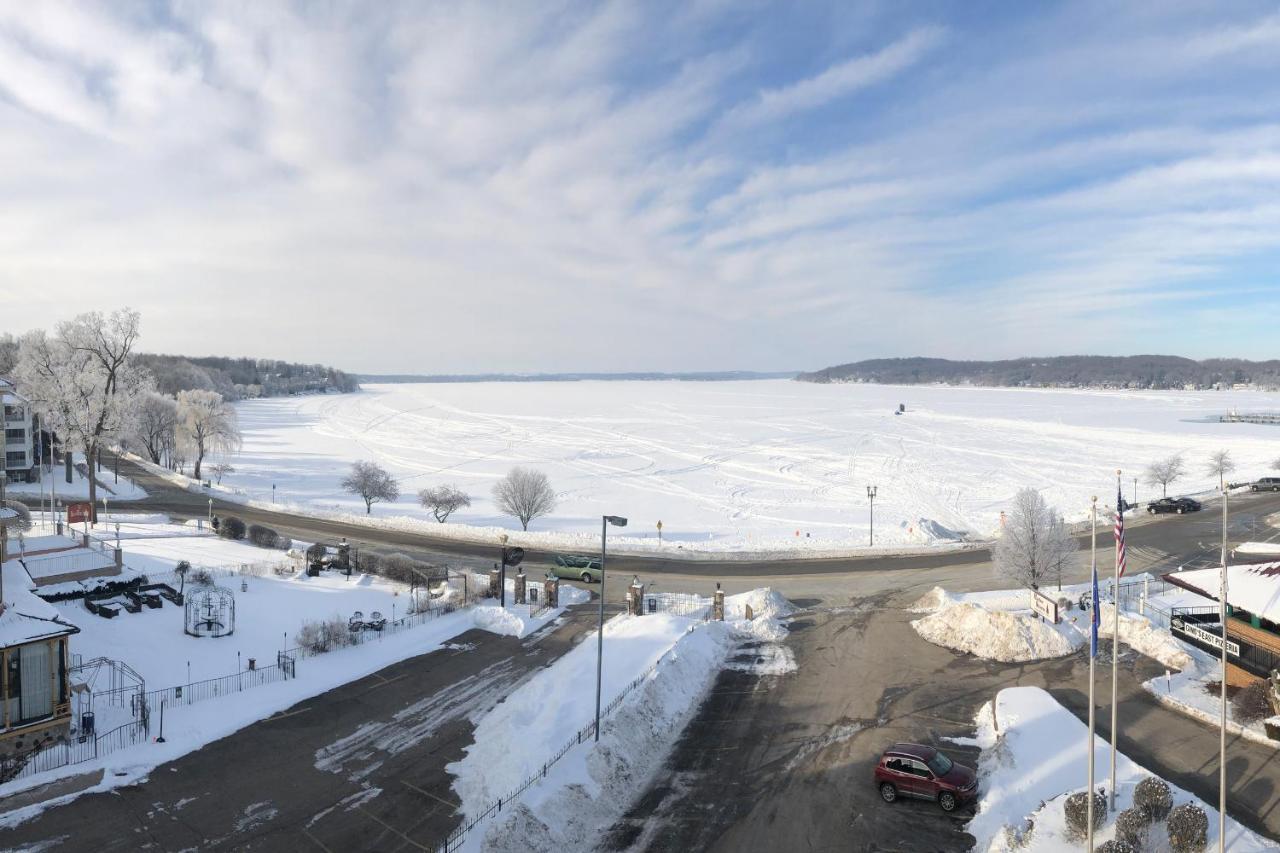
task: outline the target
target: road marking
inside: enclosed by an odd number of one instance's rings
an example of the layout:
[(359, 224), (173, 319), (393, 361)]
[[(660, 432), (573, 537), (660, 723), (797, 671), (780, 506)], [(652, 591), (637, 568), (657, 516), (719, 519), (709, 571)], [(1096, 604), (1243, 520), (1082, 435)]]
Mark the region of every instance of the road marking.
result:
[(297, 710), (285, 712), (280, 712), (265, 719), (264, 722), (269, 722), (279, 720), (307, 712), (312, 709), (309, 707), (305, 707)]
[(403, 785), (444, 805), (455, 811), (460, 807), (460, 803), (452, 803), (437, 796), (415, 785), (404, 780), (400, 780)]
[(407, 843), (420, 850), (428, 851), (428, 848), (414, 841), (406, 835), (379, 818), (362, 807), (357, 807), (357, 810), (361, 812), (393, 833), (400, 837)]
[(304, 835), (326, 853), (333, 853), (333, 851), (325, 845), (305, 828), (302, 831)]

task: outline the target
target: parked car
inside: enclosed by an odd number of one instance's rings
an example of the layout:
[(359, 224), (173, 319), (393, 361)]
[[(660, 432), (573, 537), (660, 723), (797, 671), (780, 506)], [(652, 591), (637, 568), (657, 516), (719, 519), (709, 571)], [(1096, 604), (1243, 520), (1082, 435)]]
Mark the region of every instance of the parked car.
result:
[(1280, 477), (1264, 477), (1250, 485), (1250, 490), (1255, 492), (1264, 491), (1280, 491)]
[(1148, 503), (1147, 508), (1148, 513), (1153, 514), (1174, 513), (1181, 514), (1188, 512), (1198, 511), (1202, 508), (1200, 503), (1193, 499), (1185, 497), (1172, 498), (1166, 497)]
[(599, 558), (579, 556), (556, 556), (551, 571), (553, 575), (559, 578), (578, 579), (585, 583), (599, 582), (601, 578), (601, 563)]
[(900, 796), (936, 801), (944, 811), (949, 812), (975, 799), (977, 795), (977, 775), (973, 769), (953, 762), (949, 757), (931, 746), (907, 743), (896, 743), (885, 750), (874, 771), (874, 777), (882, 798), (887, 803), (895, 802)]

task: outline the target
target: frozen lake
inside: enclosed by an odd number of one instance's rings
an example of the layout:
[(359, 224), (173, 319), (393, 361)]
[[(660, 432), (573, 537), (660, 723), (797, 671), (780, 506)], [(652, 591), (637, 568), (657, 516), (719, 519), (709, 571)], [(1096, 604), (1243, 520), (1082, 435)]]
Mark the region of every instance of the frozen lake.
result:
[[(491, 484), (515, 464), (546, 471), (561, 499), (554, 516), (534, 522), (532, 529), (590, 541), (604, 513), (630, 517), (625, 539), (656, 541), (660, 519), (666, 547), (757, 550), (778, 548), (845, 549), (868, 543), (867, 485), (875, 484), (876, 545), (923, 545), (949, 540), (960, 534), (990, 536), (1011, 496), (1025, 485), (1039, 489), (1070, 520), (1085, 518), (1090, 494), (1114, 505), (1116, 468), (1124, 469), (1124, 495), (1132, 500), (1135, 477), (1150, 460), (1184, 452), (1189, 474), (1173, 488), (1179, 493), (1203, 492), (1215, 482), (1203, 469), (1210, 452), (1226, 446), (1239, 464), (1238, 479), (1261, 477), (1280, 453), (1280, 427), (1206, 422), (1228, 411), (1280, 410), (1280, 396), (1255, 392), (1114, 392), (808, 384), (782, 380), (728, 382), (560, 382), (373, 385), (358, 394), (266, 399), (237, 404), (246, 443), (225, 483), (267, 501), (274, 482), (279, 499), (364, 514), (361, 500), (341, 493), (338, 484), (354, 459), (375, 459), (400, 480), (402, 496), (396, 505), (375, 505), (374, 516), (430, 517), (414, 500), (418, 488), (453, 482), (471, 495), (474, 503), (450, 521), (519, 530), (518, 523), (497, 513), (490, 498)], [(1137, 496), (1144, 501), (1157, 493), (1140, 482)]]

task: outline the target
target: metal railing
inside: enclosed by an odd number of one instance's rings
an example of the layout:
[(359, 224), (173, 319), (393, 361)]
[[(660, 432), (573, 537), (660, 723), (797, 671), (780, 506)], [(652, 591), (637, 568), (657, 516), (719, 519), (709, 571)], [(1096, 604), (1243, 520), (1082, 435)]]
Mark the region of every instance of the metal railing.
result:
[(146, 692), (147, 704), (153, 713), (158, 711), (162, 700), (167, 708), (188, 705), (288, 679), (288, 673), (278, 663), (263, 667), (243, 670), (234, 674)]
[(62, 767), (86, 762), (123, 748), (147, 740), (148, 728), (145, 720), (134, 720), (100, 735), (88, 735), (48, 747), (35, 753), (20, 770), (11, 776), (9, 780), (22, 778)]
[[(500, 797), (481, 812), (458, 826), (438, 848), (438, 853), (452, 853), (459, 848), (469, 832), (488, 819), (495, 816), (523, 794), (526, 790), (546, 777), (548, 770), (576, 746), (594, 738), (596, 725), (593, 719), (577, 731), (574, 737), (569, 740), (544, 762), (542, 766), (504, 796)], [(621, 689), (601, 711), (601, 719), (605, 718), (620, 706), (628, 695), (652, 677), (674, 651), (673, 647)]]

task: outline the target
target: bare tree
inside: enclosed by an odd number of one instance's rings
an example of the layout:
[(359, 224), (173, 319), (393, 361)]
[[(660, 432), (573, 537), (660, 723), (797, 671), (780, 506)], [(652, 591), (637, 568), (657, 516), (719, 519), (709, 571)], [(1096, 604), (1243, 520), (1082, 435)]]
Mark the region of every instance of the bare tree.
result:
[(210, 466), (210, 471), (214, 474), (216, 483), (220, 485), (222, 479), (226, 474), (235, 472), (235, 468), (230, 464), (221, 462)]
[(493, 489), (494, 500), (501, 512), (519, 519), (524, 530), (528, 530), (528, 525), (532, 520), (547, 515), (556, 508), (556, 496), (546, 475), (539, 471), (519, 467), (515, 467), (501, 480), (496, 483)]
[(140, 313), (126, 308), (107, 317), (95, 311), (58, 324), (53, 337), (38, 329), (24, 336), (19, 347), (19, 361), (15, 374), (22, 389), (43, 417), (43, 423), (61, 435), (65, 444), (78, 446), (90, 467), (89, 491), (92, 519), (96, 523), (97, 483), (91, 469), (103, 444), (129, 433), (139, 400), (152, 388), (150, 373), (133, 363), (132, 350), (139, 337)]
[(172, 447), (177, 421), (177, 404), (173, 399), (154, 392), (148, 392), (142, 398), (136, 410), (133, 433), (133, 443), (142, 448), (154, 464), (161, 465), (164, 453)]
[(369, 515), (374, 502), (398, 500), (400, 494), (398, 485), (388, 472), (376, 463), (369, 461), (358, 461), (353, 464), (351, 472), (341, 481), (341, 487), (346, 491), (359, 496), (366, 502), (366, 511)]
[(1018, 492), (1009, 511), (1004, 528), (994, 550), (994, 561), (997, 569), (1005, 576), (1032, 589), (1038, 589), (1040, 585), (1056, 577), (1060, 582), (1062, 573), (1072, 560), (1077, 549), (1056, 509), (1050, 506), (1036, 490), (1027, 487)]
[(225, 453), (237, 451), (241, 445), (241, 436), (235, 409), (216, 392), (205, 390), (180, 391), (177, 397), (177, 422), (179, 434), (186, 440), (194, 455), (193, 477), (199, 481), (201, 477), (201, 466), (206, 455), (210, 453)]
[(1218, 476), (1220, 483), (1220, 491), (1225, 491), (1225, 477), (1236, 469), (1236, 465), (1232, 459), (1230, 453), (1227, 449), (1221, 449), (1211, 454), (1210, 459), (1206, 466), (1207, 474)]
[(418, 492), (418, 499), (420, 504), (431, 511), (438, 522), (444, 523), (451, 514), (461, 508), (469, 507), (471, 503), (470, 497), (451, 483), (423, 489)]
[(1186, 472), (1185, 462), (1182, 454), (1174, 454), (1166, 459), (1150, 463), (1145, 470), (1145, 481), (1150, 485), (1160, 485), (1162, 489), (1162, 497), (1167, 497), (1168, 486), (1183, 476)]

